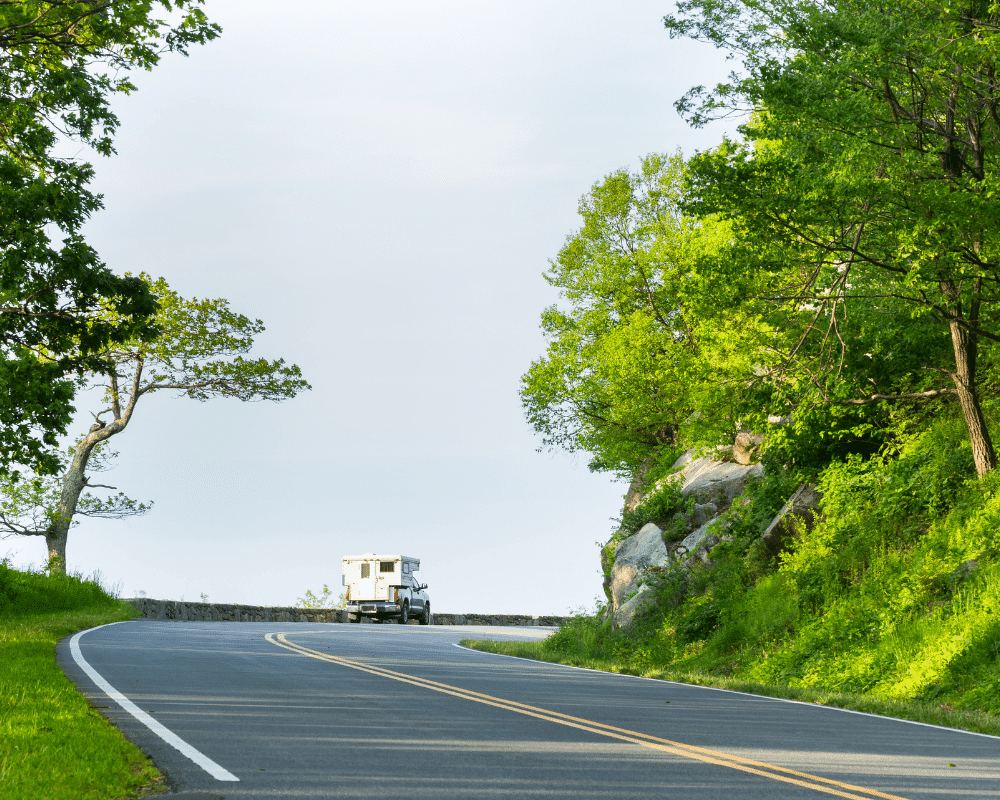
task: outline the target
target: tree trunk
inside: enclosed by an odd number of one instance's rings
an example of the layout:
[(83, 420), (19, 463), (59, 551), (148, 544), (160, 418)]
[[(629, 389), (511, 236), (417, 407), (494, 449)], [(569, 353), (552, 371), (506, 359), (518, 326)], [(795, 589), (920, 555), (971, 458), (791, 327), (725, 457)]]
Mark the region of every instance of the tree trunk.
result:
[(46, 532), (45, 536), (48, 554), (48, 569), (50, 575), (66, 575), (66, 548), (68, 529), (68, 523), (64, 526), (58, 526), (62, 530), (57, 530), (56, 524)]
[(106, 431), (103, 425), (95, 425), (77, 447), (72, 461), (63, 478), (63, 486), (58, 509), (58, 515), (45, 534), (49, 557), (49, 575), (66, 574), (66, 546), (70, 527), (81, 495), (87, 483), (86, 467), (94, 448), (105, 437), (98, 431)]
[(956, 320), (951, 320), (950, 327), (956, 363), (956, 370), (952, 375), (969, 435), (977, 474), (981, 477), (997, 468), (997, 457), (982, 410), (976, 379), (976, 369), (977, 343), (975, 335), (971, 333)]

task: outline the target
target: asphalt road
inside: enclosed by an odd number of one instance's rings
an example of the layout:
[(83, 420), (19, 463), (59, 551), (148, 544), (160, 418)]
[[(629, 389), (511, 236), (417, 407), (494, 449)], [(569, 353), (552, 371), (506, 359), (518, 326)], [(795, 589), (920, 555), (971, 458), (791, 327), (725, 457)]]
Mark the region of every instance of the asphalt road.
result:
[[(61, 642), (56, 652), (61, 666), (93, 703), (152, 758), (177, 792), (204, 792), (205, 798), (405, 798), (409, 800), (494, 797), (591, 798), (773, 799), (838, 797), (891, 799), (1000, 798), (1000, 739), (769, 698), (608, 674), (481, 653), (454, 646), (462, 638), (536, 638), (547, 634), (541, 629), (254, 623), (167, 622), (138, 620), (91, 630)], [(120, 694), (190, 750), (186, 756), (108, 697), (109, 688)], [(71, 641), (92, 672), (89, 676), (72, 656)]]

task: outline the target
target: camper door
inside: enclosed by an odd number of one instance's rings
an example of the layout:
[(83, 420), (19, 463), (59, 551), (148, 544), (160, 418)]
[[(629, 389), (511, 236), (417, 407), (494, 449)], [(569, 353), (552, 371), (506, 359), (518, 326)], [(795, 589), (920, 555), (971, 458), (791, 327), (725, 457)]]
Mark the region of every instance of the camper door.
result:
[(400, 562), (391, 560), (382, 560), (377, 562), (373, 562), (373, 569), (377, 569), (376, 588), (376, 599), (392, 601), (394, 597), (393, 587), (399, 584), (399, 572)]
[(375, 599), (375, 581), (372, 568), (372, 562), (364, 561), (358, 565), (360, 570), (360, 578), (358, 584), (359, 600), (370, 600)]

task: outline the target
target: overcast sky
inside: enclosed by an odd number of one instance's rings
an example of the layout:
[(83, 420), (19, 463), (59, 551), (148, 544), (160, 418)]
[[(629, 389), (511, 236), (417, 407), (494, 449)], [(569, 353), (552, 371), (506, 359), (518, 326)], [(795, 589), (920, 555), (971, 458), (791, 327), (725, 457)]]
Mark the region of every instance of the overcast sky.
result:
[[(592, 606), (601, 592), (598, 546), (609, 537), (626, 486), (586, 469), (586, 459), (536, 452), (538, 441), (522, 416), (518, 379), (544, 350), (538, 315), (557, 298), (541, 274), (577, 225), (576, 201), (594, 182), (650, 152), (712, 148), (731, 128), (689, 129), (671, 105), (691, 86), (719, 81), (730, 66), (707, 46), (670, 39), (661, 24), (670, 2), (506, 0), (344, 2), (340, 0), (207, 0), (206, 12), (225, 29), (220, 39), (183, 57), (168, 55), (153, 73), (137, 75), (138, 93), (115, 102), (122, 123), (115, 158), (98, 160), (96, 185), (107, 205), (85, 231), (112, 269), (161, 275), (183, 296), (227, 297), (234, 308), (266, 323), (256, 354), (299, 363), (313, 391), (281, 404), (218, 400), (201, 403), (164, 394), (143, 398), (128, 429), (113, 440), (120, 466), (101, 479), (156, 507), (147, 517), (121, 522), (85, 521), (69, 534), (69, 569), (101, 573), (125, 595), (290, 606), (309, 589), (340, 586), (340, 557), (370, 551), (419, 556), (434, 608), (441, 612), (559, 614)], [(17, 565), (45, 563), (43, 538), (0, 541)]]

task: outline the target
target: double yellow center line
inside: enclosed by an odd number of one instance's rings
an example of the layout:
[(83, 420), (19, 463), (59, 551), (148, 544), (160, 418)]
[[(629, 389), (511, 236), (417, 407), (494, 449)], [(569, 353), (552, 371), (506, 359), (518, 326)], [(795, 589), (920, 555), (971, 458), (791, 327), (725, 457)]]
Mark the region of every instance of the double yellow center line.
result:
[(313, 650), (291, 642), (284, 633), (269, 633), (264, 638), (271, 643), (302, 655), (453, 696), (646, 747), (703, 762), (738, 770), (774, 780), (853, 800), (871, 800), (876, 797), (885, 800), (907, 800), (898, 796), (734, 755), (660, 738), (643, 733), (588, 720), (382, 668)]

